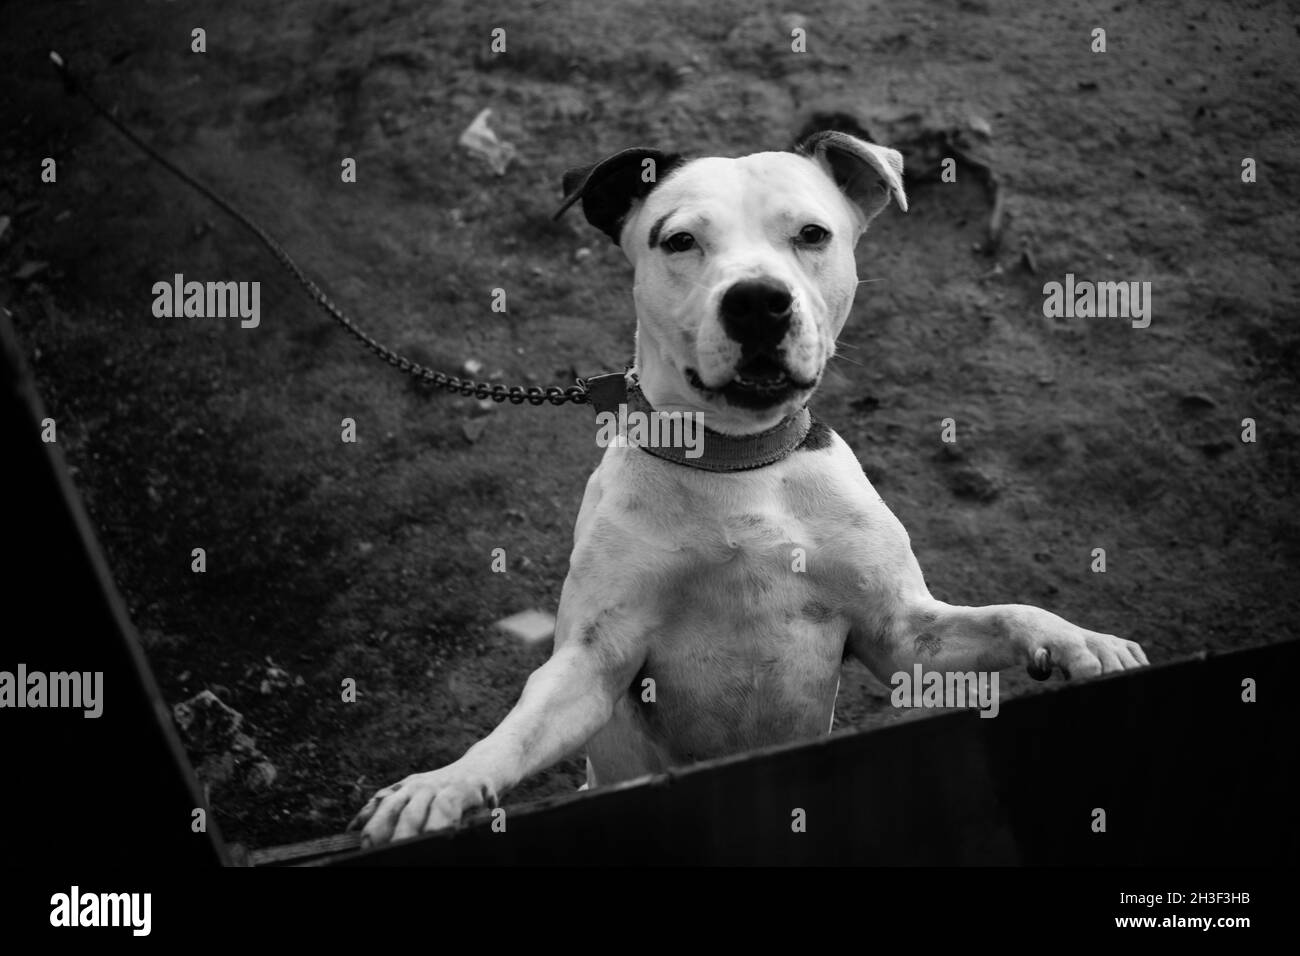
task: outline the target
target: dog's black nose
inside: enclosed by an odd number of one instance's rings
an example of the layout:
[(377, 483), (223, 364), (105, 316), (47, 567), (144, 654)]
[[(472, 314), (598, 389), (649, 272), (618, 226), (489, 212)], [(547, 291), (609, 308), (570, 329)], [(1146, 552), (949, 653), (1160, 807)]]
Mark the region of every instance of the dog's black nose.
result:
[(723, 294), (720, 305), (721, 320), (725, 331), (733, 340), (755, 348), (775, 348), (785, 336), (791, 322), (793, 300), (790, 292), (783, 284), (768, 278), (739, 280)]

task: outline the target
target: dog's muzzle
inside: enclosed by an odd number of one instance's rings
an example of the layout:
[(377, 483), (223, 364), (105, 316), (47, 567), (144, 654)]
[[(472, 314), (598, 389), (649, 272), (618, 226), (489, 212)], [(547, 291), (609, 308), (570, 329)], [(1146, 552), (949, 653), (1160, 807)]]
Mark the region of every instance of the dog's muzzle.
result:
[(786, 366), (782, 346), (793, 321), (793, 296), (786, 284), (765, 277), (740, 280), (724, 291), (719, 304), (720, 319), (724, 332), (742, 348), (732, 379), (717, 386), (708, 386), (694, 369), (686, 369), (687, 378), (692, 387), (709, 394), (722, 395), (731, 405), (755, 409), (767, 408), (787, 400), (798, 392), (812, 389), (818, 383), (798, 381)]

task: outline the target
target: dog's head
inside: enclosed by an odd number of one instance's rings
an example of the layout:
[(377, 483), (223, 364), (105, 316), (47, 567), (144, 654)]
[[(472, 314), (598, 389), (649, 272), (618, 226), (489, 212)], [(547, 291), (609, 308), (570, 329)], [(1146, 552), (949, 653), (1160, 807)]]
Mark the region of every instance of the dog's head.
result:
[(841, 133), (823, 131), (808, 138), (793, 152), (763, 152), (737, 158), (685, 158), (651, 149), (627, 149), (588, 168), (571, 170), (564, 178), (566, 199), (559, 213), (581, 200), (585, 217), (621, 247), (635, 270), (634, 296), (637, 316), (637, 366), (645, 396), (660, 410), (704, 411), (710, 428), (737, 433), (762, 430), (806, 403), (834, 351), (836, 339), (847, 318), (857, 286), (854, 247), (870, 221), (893, 199), (906, 211), (900, 153)]

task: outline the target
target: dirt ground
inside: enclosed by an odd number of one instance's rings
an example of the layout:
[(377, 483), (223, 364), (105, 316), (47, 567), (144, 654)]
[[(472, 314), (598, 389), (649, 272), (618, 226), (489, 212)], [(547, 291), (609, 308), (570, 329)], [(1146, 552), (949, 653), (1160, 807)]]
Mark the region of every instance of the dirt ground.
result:
[[(846, 438), (909, 533), (935, 596), (956, 603), (1039, 603), (1084, 626), (1139, 639), (1155, 661), (1295, 636), (1300, 617), (1297, 390), (1297, 81), (1300, 23), (1287, 3), (1147, 2), (811, 2), (794, 9), (759, 3), (357, 3), (129, 2), (5, 7), (0, 196), (0, 297), (19, 330), (77, 482), (170, 703), (210, 690), (237, 712), (274, 774), (207, 776), (224, 836), (256, 847), (337, 832), (376, 786), (453, 760), (502, 718), (545, 651), (521, 647), (492, 628), (499, 617), (557, 603), (584, 481), (599, 457), (587, 408), (493, 407), (416, 388), (334, 328), (236, 224), (137, 152), (61, 87), (44, 56), (55, 47), (142, 136), (253, 214), (377, 338), (450, 372), (474, 358), (493, 379), (548, 384), (622, 367), (632, 348), (630, 274), (619, 252), (575, 214), (553, 224), (563, 169), (637, 143), (732, 155), (786, 145), (811, 109), (890, 118), (918, 112), (937, 128), (988, 124), (987, 154), (1005, 189), (1004, 237), (996, 253), (977, 251), (989, 208), (972, 180), (913, 187), (911, 212), (886, 211), (858, 249), (863, 286), (815, 410)], [(262, 325), (249, 331), (230, 319), (154, 319), (151, 286), (173, 276), (262, 282)], [(1152, 282), (1153, 322), (1043, 317), (1043, 283), (1065, 277)], [(850, 664), (837, 707), (837, 731), (898, 719), (881, 684)], [(519, 157), (500, 178), (455, 143), (482, 107)], [(518, 788), (510, 802), (573, 790), (583, 779), (578, 756)], [(1026, 675), (1005, 674), (1004, 694), (1035, 691)], [(808, 53), (790, 52), (790, 29), (803, 24)], [(940, 420), (957, 420), (958, 444), (940, 442)], [(192, 548), (207, 549), (207, 574), (190, 573)], [(357, 159), (357, 183), (340, 182), (341, 158)], [(492, 549), (507, 550), (509, 573), (490, 572)], [(190, 52), (191, 28), (207, 30), (207, 53)], [(506, 29), (507, 53), (489, 52), (492, 28)], [(357, 421), (358, 443), (339, 441), (343, 417)], [(1107, 53), (1090, 52), (1093, 27), (1107, 30)], [(57, 159), (57, 183), (39, 181), (45, 156)], [(508, 290), (508, 313), (490, 311), (495, 287)], [(1240, 441), (1244, 417), (1257, 420), (1258, 442)], [(1242, 158), (1257, 161), (1257, 183), (1241, 182)], [(1096, 547), (1106, 549), (1106, 573), (1089, 570)], [(357, 703), (341, 701), (342, 680), (358, 684)]]

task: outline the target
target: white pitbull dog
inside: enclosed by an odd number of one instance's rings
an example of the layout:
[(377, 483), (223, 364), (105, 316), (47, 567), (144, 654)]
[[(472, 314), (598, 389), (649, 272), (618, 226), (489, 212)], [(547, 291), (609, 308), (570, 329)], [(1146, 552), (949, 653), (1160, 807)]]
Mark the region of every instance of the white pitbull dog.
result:
[(813, 737), (830, 731), (842, 662), (851, 654), (883, 681), (920, 663), (931, 672), (995, 671), (1021, 664), (1041, 680), (1057, 667), (1067, 678), (1123, 670), (1148, 663), (1137, 643), (1083, 629), (1045, 610), (1027, 605), (952, 606), (931, 597), (905, 530), (874, 490), (848, 445), (805, 408), (831, 356), (857, 291), (854, 245), (891, 197), (906, 211), (900, 153), (838, 132), (813, 135), (795, 151), (688, 160), (649, 149), (631, 149), (565, 176), (566, 208), (581, 199), (586, 218), (620, 245), (634, 269), (637, 337), (625, 400), (635, 409), (703, 414), (703, 454), (693, 459), (674, 449), (613, 442), (587, 484), (560, 604), (552, 657), (529, 677), (517, 705), (494, 731), (454, 763), (379, 790), (353, 821), (367, 846), (455, 825), (468, 809), (493, 804), (513, 785), (586, 745), (590, 788), (752, 748)]

